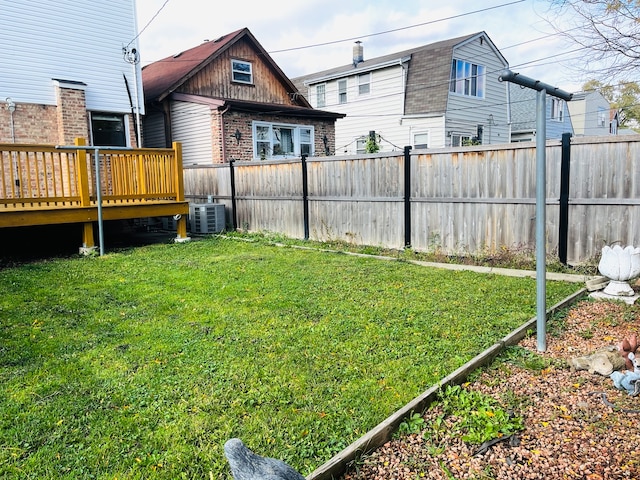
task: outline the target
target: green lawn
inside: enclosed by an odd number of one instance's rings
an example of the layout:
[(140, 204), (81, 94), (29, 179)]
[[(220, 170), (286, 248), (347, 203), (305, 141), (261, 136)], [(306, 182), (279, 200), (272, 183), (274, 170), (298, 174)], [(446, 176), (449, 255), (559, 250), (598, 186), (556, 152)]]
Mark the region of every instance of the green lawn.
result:
[[(259, 454), (281, 458), (306, 475), (407, 402), (535, 314), (536, 280), (423, 268), (416, 265), (232, 240), (214, 238), (185, 244), (148, 246), (92, 258), (55, 259), (0, 270), (0, 478), (197, 479), (226, 478), (230, 473), (221, 449), (227, 438), (238, 437)], [(576, 284), (547, 283), (549, 306), (577, 290)]]

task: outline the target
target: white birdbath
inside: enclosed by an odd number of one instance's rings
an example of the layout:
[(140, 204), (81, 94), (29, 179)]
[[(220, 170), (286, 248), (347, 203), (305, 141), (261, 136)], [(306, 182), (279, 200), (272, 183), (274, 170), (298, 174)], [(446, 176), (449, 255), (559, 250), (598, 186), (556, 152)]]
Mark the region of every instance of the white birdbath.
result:
[(626, 301), (628, 303), (634, 303), (638, 296), (628, 282), (630, 280), (640, 276), (640, 247), (614, 245), (613, 247), (607, 246), (603, 247), (601, 259), (598, 266), (600, 273), (604, 276), (611, 280), (603, 292), (596, 292), (595, 297), (602, 298), (618, 299)]

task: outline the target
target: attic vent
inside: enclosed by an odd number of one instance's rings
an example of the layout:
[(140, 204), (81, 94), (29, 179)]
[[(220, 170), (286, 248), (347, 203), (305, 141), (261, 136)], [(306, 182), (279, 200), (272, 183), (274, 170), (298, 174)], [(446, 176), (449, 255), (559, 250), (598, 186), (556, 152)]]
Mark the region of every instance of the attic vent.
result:
[(173, 55), (173, 58), (177, 58), (181, 56), (183, 52), (179, 52), (179, 53)]
[(222, 36), (214, 40), (214, 44), (215, 43), (219, 42), (225, 38), (225, 36)]

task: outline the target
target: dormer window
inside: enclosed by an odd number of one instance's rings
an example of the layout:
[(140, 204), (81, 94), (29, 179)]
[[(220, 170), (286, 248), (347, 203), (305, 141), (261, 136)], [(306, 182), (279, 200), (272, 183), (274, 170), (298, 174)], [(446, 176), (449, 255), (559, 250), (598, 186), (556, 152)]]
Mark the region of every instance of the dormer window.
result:
[(484, 98), (485, 90), (485, 68), (484, 66), (465, 61), (454, 59), (452, 65), (450, 79), (450, 92), (462, 95), (480, 98)]
[(252, 68), (252, 64), (248, 62), (239, 60), (231, 60), (232, 72), (232, 80), (236, 82), (248, 84), (253, 84)]

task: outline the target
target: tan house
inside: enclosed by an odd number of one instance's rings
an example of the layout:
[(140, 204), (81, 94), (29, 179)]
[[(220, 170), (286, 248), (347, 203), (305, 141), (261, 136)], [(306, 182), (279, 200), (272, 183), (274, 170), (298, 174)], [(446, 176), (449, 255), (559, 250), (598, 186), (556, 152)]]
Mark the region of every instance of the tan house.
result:
[(144, 143), (145, 147), (165, 147), (175, 141), (183, 143), (183, 165), (202, 165), (228, 162), (232, 160), (253, 160), (334, 154), (335, 145), (335, 121), (345, 115), (313, 109), (246, 27), (143, 67), (142, 74), (145, 95), (146, 115), (143, 121)]

